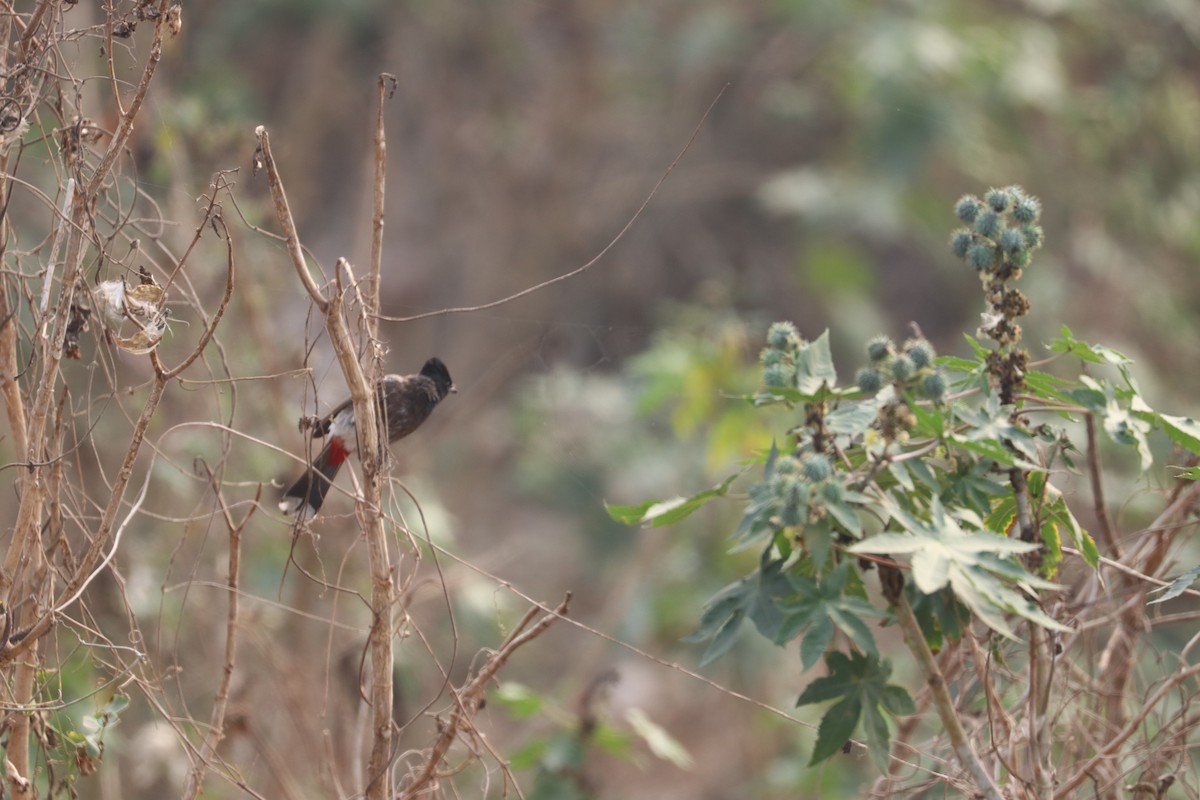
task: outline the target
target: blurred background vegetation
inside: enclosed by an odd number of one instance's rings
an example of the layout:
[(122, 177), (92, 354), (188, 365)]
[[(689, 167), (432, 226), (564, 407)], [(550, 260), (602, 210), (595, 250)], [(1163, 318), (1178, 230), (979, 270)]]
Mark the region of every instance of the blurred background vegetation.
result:
[[(656, 658), (562, 624), (518, 655), (503, 676), (557, 707), (522, 718), (514, 703), (497, 702), (479, 719), (499, 753), (527, 752), (529, 786), (556, 733), (593, 712), (629, 734), (628, 709), (641, 709), (691, 755), (690, 763), (654, 755), (644, 739), (591, 753), (575, 788), (598, 797), (771, 798), (855, 793), (872, 775), (861, 751), (808, 770), (813, 729), (688, 676), (703, 649), (680, 641), (696, 626), (703, 602), (754, 556), (725, 554), (738, 504), (714, 505), (677, 528), (639, 532), (612, 523), (602, 505), (693, 492), (716, 483), (770, 441), (766, 421), (738, 398), (757, 388), (756, 358), (768, 321), (789, 318), (810, 338), (829, 327), (847, 379), (867, 337), (881, 331), (903, 338), (913, 320), (944, 355), (963, 351), (982, 310), (976, 277), (947, 252), (954, 200), (963, 192), (1017, 182), (1042, 199), (1048, 243), (1024, 281), (1034, 305), (1025, 338), (1033, 352), (1064, 323), (1135, 358), (1146, 395), (1165, 412), (1189, 414), (1198, 387), (1200, 282), (1200, 5), (1174, 0), (1025, 0), (988, 4), (831, 0), (491, 2), (213, 0), (185, 3), (183, 34), (169, 44), (134, 144), (138, 182), (188, 240), (197, 198), (217, 170), (235, 169), (237, 207), (248, 223), (276, 231), (264, 180), (250, 175), (254, 125), (268, 127), (303, 239), (327, 272), (338, 255), (366, 263), (370, 216), (371, 125), (377, 74), (394, 73), (399, 88), (387, 107), (389, 174), (383, 308), (394, 319), (497, 299), (586, 263), (618, 233), (674, 158), (717, 93), (725, 91), (693, 145), (634, 228), (583, 276), (487, 311), (384, 324), (390, 371), (413, 372), (431, 354), (446, 360), (459, 388), (423, 429), (393, 449), (396, 475), (421, 503), (423, 518), (397, 498), (419, 538), (427, 534), (447, 552), (422, 562), (409, 609), (417, 635), (399, 644), (398, 718), (408, 721), (439, 695), (445, 667), (459, 681), (479, 648), (495, 645), (527, 605), (500, 583), (549, 604), (574, 591), (573, 617)], [(243, 725), (225, 753), (267, 797), (327, 797), (326, 755), (345, 751), (366, 611), (283, 566), (292, 540), (268, 486), (246, 539), (247, 638), (233, 697)], [(158, 440), (165, 464), (118, 560), (174, 710), (203, 719), (221, 649), (221, 592), (223, 540), (205, 521), (213, 497), (191, 462), (224, 446), (214, 430), (187, 427)], [(296, 419), (343, 396), (321, 327), (279, 243), (237, 222), (227, 207), (241, 269), (235, 304), (221, 331), (221, 377), (277, 376), (219, 389), (195, 385), (169, 395), (156, 435), (185, 420), (217, 420), (285, 450), (301, 452)], [(183, 761), (176, 738), (148, 716), (116, 730), (95, 797), (173, 797)], [(797, 654), (748, 639), (703, 673), (718, 684), (789, 713), (804, 682)], [(366, 590), (365, 554), (351, 541), (352, 503), (336, 495), (296, 558), (324, 578)], [(225, 476), (230, 499), (250, 503), (259, 483), (289, 478), (296, 463), (253, 441), (235, 440)], [(211, 272), (189, 268), (198, 296), (217, 298), (225, 280), (216, 248)], [(117, 403), (97, 416), (97, 447), (128, 432)], [(401, 749), (424, 746), (435, 723), (421, 716), (402, 734)], [(477, 767), (457, 779), (467, 797), (488, 779)], [(235, 788), (212, 781), (211, 797), (234, 796)], [(89, 376), (88, 352), (67, 382)], [(591, 708), (598, 680), (607, 701)], [(96, 669), (80, 663), (82, 686)], [(310, 377), (285, 376), (308, 363)]]

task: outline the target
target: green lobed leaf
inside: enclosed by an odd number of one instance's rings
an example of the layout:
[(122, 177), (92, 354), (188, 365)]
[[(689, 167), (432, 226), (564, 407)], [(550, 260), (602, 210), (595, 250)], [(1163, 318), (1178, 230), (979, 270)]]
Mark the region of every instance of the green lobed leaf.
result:
[(888, 769), (888, 759), (890, 747), (889, 741), (890, 737), (887, 724), (877, 705), (869, 704), (863, 707), (863, 719), (869, 755), (876, 766), (882, 773), (886, 773)]
[(727, 652), (735, 641), (744, 621), (751, 620), (761, 634), (770, 640), (776, 641), (780, 629), (787, 624), (787, 616), (780, 606), (784, 599), (792, 596), (796, 590), (792, 579), (781, 571), (782, 561), (766, 559), (767, 550), (764, 554), (764, 559), (760, 569), (724, 588), (709, 601), (701, 618), (700, 627), (684, 638), (684, 642), (695, 643), (711, 640), (700, 662), (700, 666), (706, 666)]
[[(1003, 615), (1011, 613), (1053, 630), (1067, 630), (1030, 601), (1028, 594), (1038, 589), (1060, 588), (1056, 584), (1028, 573), (1010, 557), (1037, 549), (1038, 545), (982, 530), (965, 531), (954, 516), (948, 514), (936, 497), (930, 504), (928, 521), (903, 509), (898, 501), (894, 502), (893, 517), (905, 529), (906, 533), (883, 533), (850, 546), (849, 552), (888, 555), (909, 554), (914, 584), (923, 594), (932, 594), (947, 586), (966, 607), (988, 625), (1007, 637), (1016, 638)], [(973, 514), (961, 515), (965, 521), (975, 518)], [(1009, 584), (1019, 587), (1020, 591), (1010, 588)]]
[(848, 695), (828, 710), (823, 717), (819, 725), (817, 739), (809, 765), (813, 766), (840, 751), (853, 734), (862, 711), (862, 701), (858, 695)]
[(833, 637), (834, 631), (834, 625), (828, 616), (818, 616), (812, 623), (801, 640), (800, 651), (802, 666), (806, 672), (818, 663)]
[(850, 740), (859, 719), (863, 718), (869, 752), (876, 764), (886, 771), (890, 734), (881, 709), (893, 714), (898, 710), (908, 714), (915, 711), (910, 697), (899, 687), (888, 684), (892, 666), (876, 656), (856, 653), (849, 655), (834, 651), (826, 654), (826, 664), (830, 674), (811, 682), (797, 701), (797, 706), (839, 698), (825, 713), (818, 728), (818, 735), (810, 765), (816, 764), (836, 753)]
[(789, 579), (795, 593), (779, 601), (778, 608), (785, 616), (776, 634), (775, 643), (782, 644), (790, 641), (803, 630), (808, 630), (801, 642), (802, 663), (806, 669), (810, 668), (825, 649), (835, 627), (843, 632), (861, 651), (873, 655), (877, 654), (874, 638), (869, 626), (862, 619), (880, 616), (880, 612), (859, 596), (846, 593), (851, 572), (848, 562), (843, 562), (822, 578), (794, 575)]

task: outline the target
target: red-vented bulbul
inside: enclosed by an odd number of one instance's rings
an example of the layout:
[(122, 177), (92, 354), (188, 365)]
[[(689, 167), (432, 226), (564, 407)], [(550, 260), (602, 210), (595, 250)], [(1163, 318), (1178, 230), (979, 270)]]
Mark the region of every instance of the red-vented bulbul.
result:
[[(319, 510), (335, 476), (346, 459), (355, 452), (357, 445), (354, 408), (351, 400), (347, 399), (313, 425), (312, 437), (326, 437), (325, 446), (309, 468), (285, 493), (278, 507), (286, 514), (300, 513), (300, 519), (311, 519)], [(386, 375), (376, 386), (377, 413), (385, 424), (389, 443), (395, 442), (416, 430), (427, 418), (440, 401), (456, 390), (444, 362), (435, 357), (425, 363), (418, 375)]]

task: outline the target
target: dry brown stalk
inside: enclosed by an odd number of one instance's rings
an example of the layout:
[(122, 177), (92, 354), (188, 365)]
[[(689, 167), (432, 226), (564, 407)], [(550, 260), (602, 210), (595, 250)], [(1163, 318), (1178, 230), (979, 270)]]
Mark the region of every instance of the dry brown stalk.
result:
[(499, 649), (492, 653), (484, 664), (466, 684), (454, 693), (454, 705), (447, 719), (439, 724), (439, 734), (422, 765), (417, 768), (399, 796), (403, 800), (411, 800), (432, 789), (431, 784), (438, 778), (438, 770), (451, 746), (465, 727), (470, 727), (475, 714), (482, 705), (487, 687), (515, 651), (544, 633), (556, 620), (567, 617), (571, 596), (569, 592), (558, 607), (541, 618), (533, 627), (526, 630), (539, 610), (537, 606), (530, 608)]

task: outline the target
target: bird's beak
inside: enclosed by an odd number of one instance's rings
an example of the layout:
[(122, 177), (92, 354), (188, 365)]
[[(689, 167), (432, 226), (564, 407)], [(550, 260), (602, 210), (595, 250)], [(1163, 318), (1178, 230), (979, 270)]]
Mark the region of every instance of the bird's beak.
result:
[(449, 390), (451, 394), (452, 393), (457, 393), (457, 389), (456, 385), (452, 384)]

